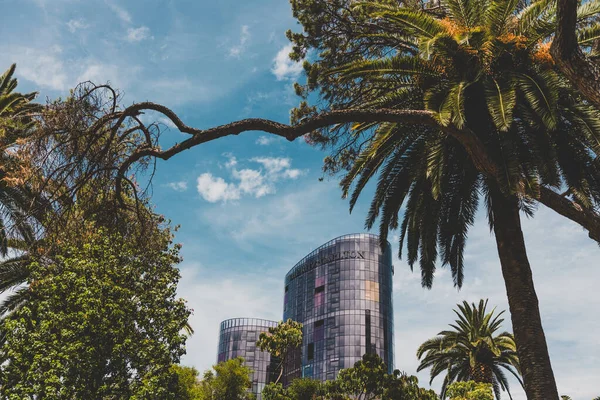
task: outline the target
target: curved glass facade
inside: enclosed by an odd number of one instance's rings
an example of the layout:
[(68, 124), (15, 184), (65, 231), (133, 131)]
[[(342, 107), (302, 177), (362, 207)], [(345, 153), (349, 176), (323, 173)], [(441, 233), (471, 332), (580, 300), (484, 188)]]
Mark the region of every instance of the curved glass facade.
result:
[(390, 243), (381, 248), (379, 237), (371, 234), (351, 234), (336, 238), (319, 247), (306, 256), (289, 271), (285, 279), (284, 320), (290, 318), (303, 324), (303, 344), (287, 362), (284, 375), (284, 385), (299, 377), (306, 377), (323, 381), (335, 379), (341, 369), (352, 367), (366, 353), (376, 353), (383, 359), (391, 374), (394, 364), (392, 284), (393, 272)]
[(256, 395), (257, 400), (261, 400), (261, 392), (265, 385), (273, 380), (277, 378), (276, 363), (272, 361), (269, 353), (261, 351), (257, 348), (256, 343), (259, 339), (260, 333), (268, 331), (268, 328), (277, 326), (278, 322), (252, 318), (235, 318), (223, 321), (220, 326), (220, 330), (217, 362), (222, 362), (239, 357), (243, 357), (245, 361), (245, 365), (252, 369), (251, 382), (252, 380), (252, 387), (251, 391)]

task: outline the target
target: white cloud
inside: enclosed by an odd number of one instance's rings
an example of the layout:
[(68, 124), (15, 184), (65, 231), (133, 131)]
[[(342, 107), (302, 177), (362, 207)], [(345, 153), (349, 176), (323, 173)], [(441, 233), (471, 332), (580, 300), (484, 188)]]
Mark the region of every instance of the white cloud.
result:
[(295, 179), (304, 173), (304, 171), (297, 169), (291, 169), (291, 162), (289, 158), (260, 157), (255, 158), (251, 159), (253, 161), (263, 165), (269, 175), (279, 178), (283, 177), (284, 178)]
[(133, 43), (134, 42), (139, 42), (146, 39), (151, 38), (150, 34), (150, 30), (147, 26), (142, 26), (138, 28), (128, 28), (127, 33), (126, 40)]
[(297, 178), (305, 173), (304, 171), (297, 169), (288, 169), (284, 171), (283, 172), (283, 176), (286, 178), (293, 179), (297, 179)]
[(117, 17), (126, 23), (131, 23), (132, 21), (130, 14), (123, 8), (111, 2), (107, 2), (107, 4), (111, 10), (115, 13)]
[[(97, 84), (101, 84), (109, 82), (117, 88), (123, 88), (126, 86), (124, 82), (125, 75), (121, 73), (120, 69), (115, 65), (99, 63), (93, 61), (89, 61), (81, 64), (85, 69), (79, 74), (75, 80), (75, 84), (80, 82), (91, 81)], [(127, 74), (134, 73), (139, 69), (133, 66), (128, 69)]]
[(228, 168), (232, 168), (236, 166), (238, 162), (235, 156), (232, 155), (234, 154), (229, 153), (225, 153), (223, 154), (227, 159), (228, 157), (228, 161), (225, 163), (225, 167)]
[(88, 28), (89, 26), (85, 21), (84, 19), (80, 18), (78, 19), (73, 19), (69, 20), (66, 24), (68, 29), (71, 33), (75, 33), (78, 30), (80, 30)]
[(269, 194), (275, 193), (275, 188), (272, 181), (269, 176), (265, 176), (261, 171), (251, 169), (233, 170), (233, 177), (239, 180), (238, 187), (242, 193), (251, 195), (257, 198), (259, 198)]
[(229, 57), (239, 58), (244, 51), (245, 51), (246, 45), (251, 36), (250, 34), (249, 25), (242, 25), (240, 37), (238, 45), (232, 46), (229, 50)]
[(256, 141), (255, 143), (259, 145), (265, 146), (269, 145), (275, 141), (276, 139), (275, 137), (269, 136), (260, 136)]
[(71, 83), (64, 64), (61, 57), (62, 49), (58, 46), (53, 46), (47, 49), (37, 49), (26, 47), (21, 47), (9, 48), (8, 54), (12, 54), (12, 59), (18, 63), (17, 75), (36, 84), (38, 86), (44, 88), (49, 88), (55, 90), (64, 90), (68, 88)]
[(215, 177), (209, 173), (202, 174), (198, 179), (198, 191), (204, 199), (210, 202), (224, 202), (240, 199), (242, 195), (246, 195), (258, 198), (262, 197), (266, 195), (276, 193), (276, 183), (281, 180), (295, 179), (305, 173), (305, 171), (291, 168), (291, 160), (287, 158), (265, 157), (259, 157), (250, 159), (250, 161), (260, 164), (264, 168), (258, 169), (245, 168), (239, 169), (235, 168), (238, 164), (237, 160), (230, 152), (223, 155), (229, 159), (224, 165), (230, 171), (231, 177), (237, 182), (233, 183), (229, 183), (220, 177)]
[(176, 191), (181, 192), (186, 191), (188, 188), (187, 182), (183, 181), (179, 181), (175, 182), (171, 182), (167, 184), (167, 186)]
[(271, 70), (276, 77), (278, 81), (285, 80), (291, 80), (297, 78), (303, 70), (302, 63), (293, 61), (289, 58), (289, 54), (292, 50), (292, 44), (288, 44), (279, 51), (275, 57), (273, 61), (273, 66)]
[(199, 194), (207, 201), (213, 203), (222, 201), (225, 202), (232, 200), (236, 200), (240, 198), (240, 191), (234, 184), (226, 183), (223, 178), (215, 177), (209, 173), (202, 173), (197, 179), (197, 189)]

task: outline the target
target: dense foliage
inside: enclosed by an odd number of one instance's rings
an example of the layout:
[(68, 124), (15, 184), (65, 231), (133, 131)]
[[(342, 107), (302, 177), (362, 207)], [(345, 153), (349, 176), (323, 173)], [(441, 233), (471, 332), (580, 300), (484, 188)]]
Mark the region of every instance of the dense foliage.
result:
[(520, 367), (513, 335), (507, 332), (497, 333), (505, 319), (500, 318), (503, 313), (486, 312), (487, 301), (481, 300), (478, 305), (469, 303), (465, 301), (454, 311), (458, 318), (455, 323), (449, 325), (454, 330), (446, 330), (441, 332), (435, 337), (424, 342), (417, 351), (417, 355), (421, 362), (417, 372), (430, 367), (431, 381), (442, 373), (446, 373), (441, 390), (441, 397), (445, 397), (448, 386), (455, 381), (471, 381), (493, 385), (497, 400), (501, 399), (501, 390), (510, 393), (508, 381), (503, 371), (508, 371), (520, 381)]
[(168, 389), (175, 399), (180, 400), (201, 400), (201, 389), (199, 377), (198, 378), (199, 373), (195, 368), (183, 366), (175, 364), (171, 368), (175, 374), (175, 378)]
[(403, 374), (396, 370), (393, 374), (387, 374), (387, 367), (380, 357), (374, 354), (365, 354), (361, 360), (355, 363), (353, 367), (341, 370), (335, 380), (322, 383), (311, 379), (296, 379), (285, 389), (279, 384), (274, 383), (267, 385), (263, 391), (263, 400), (345, 400), (349, 399), (368, 400), (438, 400), (437, 396), (433, 391), (420, 388), (416, 377)]
[(465, 382), (454, 382), (448, 386), (447, 393), (449, 400), (494, 400), (494, 396), (491, 384), (485, 383), (479, 383), (472, 381), (467, 381)]
[(147, 240), (155, 246), (142, 248), (135, 243), (116, 234), (110, 234), (90, 223), (86, 235), (63, 233), (46, 239), (61, 246), (52, 259), (36, 254), (28, 266), (30, 273), (29, 301), (3, 320), (4, 342), (0, 354), (2, 365), (0, 377), (2, 396), (9, 399), (58, 398), (118, 398), (161, 399), (175, 398), (167, 390), (175, 375), (171, 367), (184, 353), (185, 336), (181, 333), (186, 325), (189, 311), (182, 300), (176, 297), (176, 287), (180, 273), (174, 266), (179, 262), (178, 247), (172, 245), (170, 231), (162, 229), (156, 232), (156, 236)]
[(237, 358), (222, 362), (213, 366), (213, 370), (209, 370), (205, 372), (201, 381), (200, 386), (198, 400), (254, 400), (254, 395), (248, 391), (252, 385), (250, 378), (251, 370), (245, 366), (243, 358)]

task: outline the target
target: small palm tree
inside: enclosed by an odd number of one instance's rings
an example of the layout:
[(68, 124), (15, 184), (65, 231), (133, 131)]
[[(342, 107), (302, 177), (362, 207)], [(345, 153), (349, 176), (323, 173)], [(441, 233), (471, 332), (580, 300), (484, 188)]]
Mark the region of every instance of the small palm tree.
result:
[(522, 383), (520, 376), (520, 367), (513, 335), (507, 332), (496, 334), (504, 319), (500, 318), (504, 311), (494, 315), (495, 309), (486, 314), (487, 300), (481, 300), (478, 305), (464, 301), (462, 305), (458, 305), (459, 311), (454, 310), (458, 317), (454, 324), (449, 324), (454, 330), (441, 331), (437, 336), (424, 342), (417, 351), (417, 356), (421, 361), (417, 371), (430, 368), (431, 383), (441, 373), (446, 372), (441, 391), (441, 398), (445, 398), (448, 385), (456, 381), (472, 381), (492, 384), (497, 399), (499, 400), (501, 390), (507, 392), (511, 398), (508, 381), (503, 370), (510, 372)]

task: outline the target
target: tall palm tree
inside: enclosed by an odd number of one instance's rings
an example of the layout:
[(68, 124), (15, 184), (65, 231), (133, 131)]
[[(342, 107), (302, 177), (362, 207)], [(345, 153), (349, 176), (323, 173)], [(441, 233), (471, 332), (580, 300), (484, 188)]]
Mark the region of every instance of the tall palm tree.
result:
[(36, 217), (41, 220), (39, 201), (27, 185), (10, 183), (6, 181), (7, 173), (13, 168), (18, 168), (20, 163), (12, 151), (18, 139), (25, 137), (33, 126), (34, 122), (32, 114), (40, 110), (40, 105), (32, 102), (36, 96), (36, 92), (24, 94), (15, 91), (18, 83), (14, 75), (16, 68), (15, 63), (0, 76), (0, 256), (4, 257), (0, 264), (0, 294), (12, 288), (16, 291), (5, 298), (0, 306), (0, 317), (17, 308), (25, 300), (26, 292), (23, 288), (29, 274), (27, 267), (29, 257), (27, 253), (28, 248), (35, 242), (34, 226), (36, 222)]
[[(561, 190), (583, 209), (593, 210), (600, 206), (600, 116), (555, 68), (548, 51), (554, 28), (555, 10), (550, 0), (527, 3), (516, 0), (445, 0), (432, 12), (410, 9), (395, 4), (369, 3), (358, 6), (382, 29), (368, 34), (388, 43), (397, 43), (380, 51), (379, 55), (356, 60), (321, 74), (321, 79), (343, 89), (327, 93), (336, 108), (365, 109), (373, 108), (420, 109), (433, 113), (439, 127), (394, 123), (357, 123), (350, 134), (357, 136), (375, 132), (359, 149), (357, 158), (342, 182), (344, 196), (350, 195), (351, 210), (368, 182), (378, 173), (379, 178), (366, 222), (367, 229), (379, 221), (381, 241), (385, 241), (389, 230), (400, 229), (400, 257), (405, 241), (409, 265), (420, 264), (423, 286), (431, 287), (438, 258), (451, 269), (455, 284), (460, 287), (463, 281), (464, 251), (468, 230), (473, 223), (481, 198), (485, 201), (490, 228), (494, 231), (528, 398), (558, 400), (558, 395), (551, 365), (520, 221), (520, 211), (532, 216), (540, 192), (549, 187)], [(595, 18), (600, 12), (600, 1), (588, 1), (579, 7), (580, 43), (589, 45), (600, 36), (600, 25)]]
[(19, 167), (19, 161), (14, 155), (13, 149), (17, 140), (27, 135), (34, 122), (32, 114), (40, 108), (39, 104), (31, 103), (37, 93), (23, 94), (15, 91), (18, 81), (13, 77), (16, 67), (14, 63), (0, 78), (0, 255), (4, 257), (7, 255), (9, 238), (17, 238), (29, 241), (33, 241), (34, 233), (31, 222), (31, 211), (36, 201), (30, 189), (24, 185), (12, 185), (5, 179), (9, 170)]
[(507, 392), (512, 400), (509, 388), (509, 384), (503, 369), (511, 373), (521, 382), (519, 373), (520, 367), (513, 335), (507, 332), (497, 333), (504, 319), (500, 318), (504, 311), (494, 315), (495, 309), (486, 314), (487, 300), (480, 300), (478, 305), (464, 301), (462, 305), (458, 305), (459, 311), (454, 310), (458, 318), (455, 323), (450, 325), (453, 329), (440, 332), (437, 336), (424, 342), (417, 351), (417, 356), (421, 361), (417, 371), (430, 368), (431, 383), (441, 373), (446, 372), (441, 391), (441, 398), (445, 398), (446, 390), (449, 384), (455, 381), (472, 381), (492, 384), (497, 399), (500, 400), (501, 390)]

